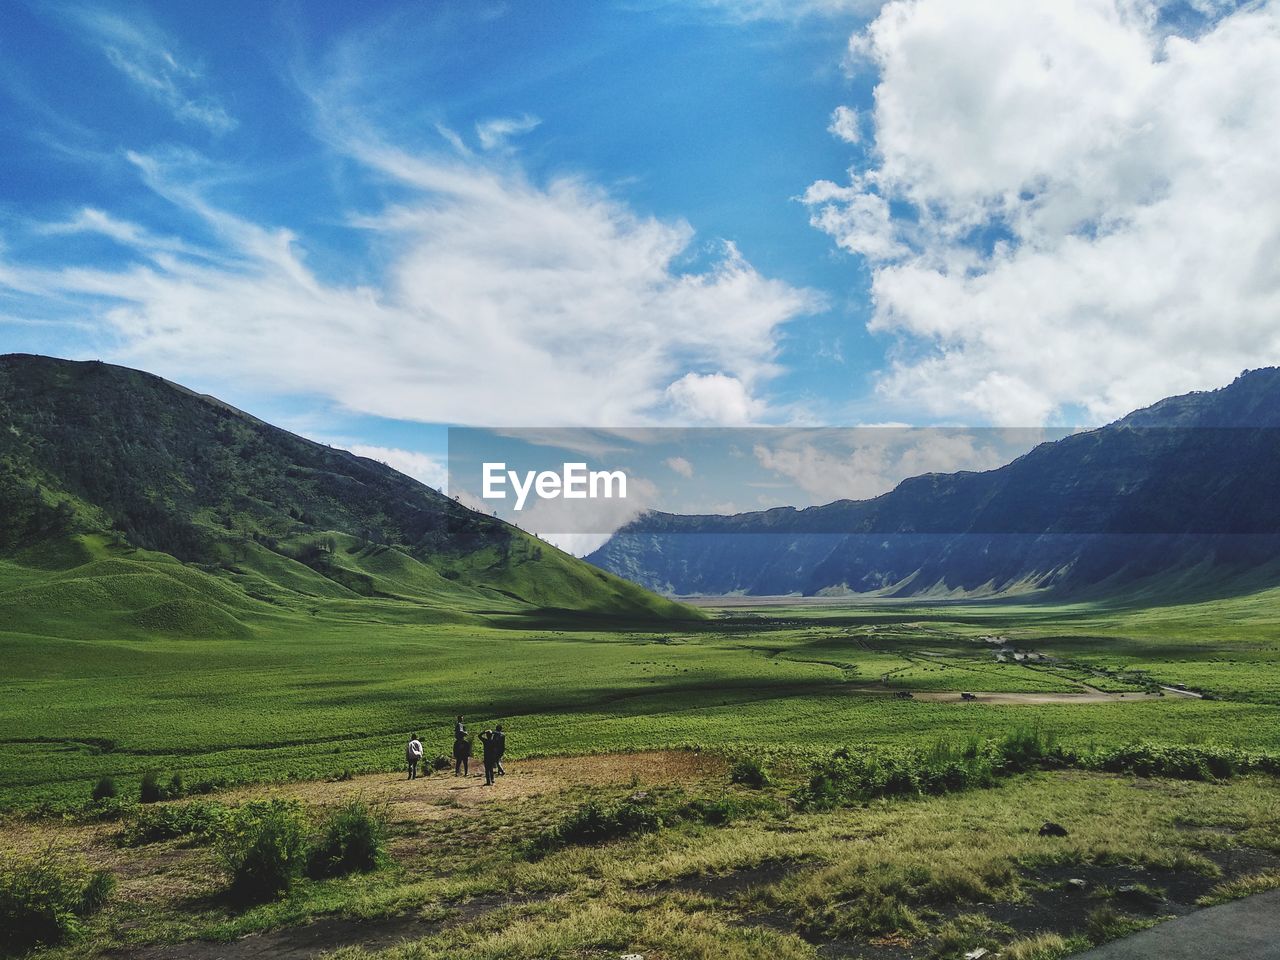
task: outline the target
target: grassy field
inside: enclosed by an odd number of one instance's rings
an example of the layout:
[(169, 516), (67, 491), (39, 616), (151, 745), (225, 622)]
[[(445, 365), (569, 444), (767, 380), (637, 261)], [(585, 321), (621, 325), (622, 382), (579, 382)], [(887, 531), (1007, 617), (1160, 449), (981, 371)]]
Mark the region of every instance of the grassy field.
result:
[[(300, 565), (274, 570), (259, 583), (253, 564), (215, 572), (90, 540), (78, 564), (0, 563), (0, 789), (5, 853), (109, 869), (120, 885), (105, 909), (51, 956), (86, 957), (125, 947), (133, 960), (285, 955), (302, 922), (316, 949), (339, 949), (344, 959), (603, 957), (638, 951), (651, 959), (957, 956), (980, 945), (1023, 960), (1057, 958), (1184, 910), (1280, 883), (1280, 780), (1258, 772), (1198, 782), (1111, 773), (1089, 758), (1139, 742), (1280, 754), (1280, 593), (1161, 607), (992, 603), (736, 603), (699, 619), (641, 623), (554, 612), (537, 614), (498, 592), (441, 591), (437, 605), (422, 602), (430, 583), (393, 584), (416, 570), (385, 550), (339, 557), (377, 585), (376, 595), (356, 598)], [(382, 870), (345, 877), (304, 879), (280, 900), (249, 908), (228, 899), (225, 869), (209, 836), (137, 837), (161, 806), (135, 805), (146, 774), (183, 777), (183, 796), (167, 805), (226, 825), (245, 804), (267, 798), (288, 802), (312, 827), (343, 801), (361, 797), (388, 818), (391, 846)], [(840, 748), (854, 755), (961, 757), (993, 738), (1029, 729), (1058, 742), (1061, 759), (947, 787), (947, 796), (867, 796), (815, 806), (815, 775)], [(444, 773), (407, 785), (396, 772), (408, 733), (422, 734), (429, 757), (449, 752), (453, 716), (461, 712), (474, 732), (499, 721), (509, 730), (509, 775), (492, 791)], [(529, 843), (592, 801), (609, 811), (636, 795), (656, 820), (638, 834), (537, 854)], [(730, 783), (729, 765), (745, 758), (765, 764), (772, 781), (758, 790)], [(212, 952), (155, 946), (277, 930)], [(112, 777), (123, 802), (97, 809), (88, 800), (98, 778)], [(1064, 822), (1068, 838), (1040, 837), (1043, 820)]]
[[(0, 806), (79, 805), (99, 776), (111, 775), (131, 794), (145, 772), (180, 773), (189, 785), (273, 781), (393, 768), (410, 731), (423, 735), (429, 753), (448, 751), (453, 716), (466, 713), (476, 731), (493, 722), (506, 723), (515, 757), (680, 747), (811, 756), (841, 746), (921, 744), (1035, 725), (1080, 746), (1144, 739), (1280, 750), (1280, 595), (1272, 593), (1200, 604), (1133, 609), (1100, 605), (842, 603), (733, 608), (699, 621), (644, 626), (568, 615), (531, 616), (483, 595), (467, 605), (427, 607), (418, 598), (319, 596), (304, 567), (295, 572), (308, 591), (253, 601), (239, 584), (137, 551), (119, 557), (100, 545), (98, 557), (54, 577), (34, 567), (0, 563), (0, 633)], [(1143, 695), (1155, 683), (1203, 690), (1210, 698)], [(977, 703), (960, 702), (960, 691), (1006, 695)], [(921, 695), (910, 701), (892, 697), (904, 689)]]
[[(184, 564), (155, 561), (138, 552), (129, 558), (104, 556), (53, 577), (17, 564), (0, 565), (0, 608), (14, 613), (0, 622), (0, 654), (6, 665), (0, 697), (0, 806), (78, 805), (104, 773), (130, 793), (145, 772), (180, 773), (189, 785), (290, 780), (395, 767), (408, 732), (421, 732), (430, 752), (447, 753), (454, 715), (465, 712), (477, 730), (492, 721), (506, 724), (515, 756), (695, 747), (800, 755), (846, 746), (920, 744), (1035, 725), (1079, 746), (1147, 739), (1280, 750), (1280, 642), (1275, 631), (1276, 594), (1165, 608), (1000, 604), (812, 604), (732, 609), (701, 622), (641, 626), (570, 616), (529, 617), (479, 597), (473, 607), (429, 608), (414, 600), (305, 595), (259, 602)], [(1152, 683), (1203, 690), (1211, 699), (1143, 695)], [(981, 704), (959, 701), (960, 690), (1010, 695)], [(903, 689), (921, 695), (912, 701), (892, 698)], [(175, 599), (174, 581), (192, 595)], [(1087, 691), (1116, 694), (1100, 702)]]

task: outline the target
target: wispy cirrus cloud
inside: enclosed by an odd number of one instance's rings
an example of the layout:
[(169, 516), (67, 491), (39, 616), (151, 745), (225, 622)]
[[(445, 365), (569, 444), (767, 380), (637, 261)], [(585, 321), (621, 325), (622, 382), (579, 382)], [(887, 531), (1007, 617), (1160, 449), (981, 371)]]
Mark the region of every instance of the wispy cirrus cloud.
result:
[(142, 93), (169, 110), (179, 121), (199, 125), (215, 133), (225, 133), (238, 125), (220, 100), (209, 91), (200, 66), (179, 54), (173, 41), (154, 25), (101, 8), (68, 5), (54, 7), (75, 32), (100, 50), (110, 63)]
[(0, 261), (0, 289), (65, 302), (80, 315), (94, 317), (113, 335), (113, 359), (199, 382), (239, 381), (257, 389), (330, 398), (348, 410), (401, 419), (467, 424), (536, 425), (740, 422), (770, 412), (761, 394), (774, 374), (777, 340), (784, 324), (823, 307), (818, 295), (763, 276), (731, 245), (721, 244), (704, 265), (694, 267), (695, 235), (688, 223), (644, 216), (582, 177), (562, 176), (538, 185), (508, 155), (494, 162), (391, 145), (368, 130), (338, 123), (328, 126), (331, 143), (369, 176), (395, 185), (397, 201), (373, 212), (352, 213), (347, 225), (370, 244), (393, 252), (375, 283), (353, 284), (320, 274), (309, 262), (306, 239), (289, 229), (261, 224), (214, 201), (201, 186), (215, 171), (194, 153), (126, 154), (141, 181), (212, 240), (176, 242), (95, 208), (31, 230), (94, 233), (109, 237), (136, 254), (127, 266), (55, 267)]
[(865, 17), (873, 15), (887, 0), (700, 0), (703, 4), (731, 19), (744, 22), (767, 21), (790, 21), (821, 17)]
[(515, 117), (501, 117), (491, 118), (478, 122), (475, 126), (477, 138), (482, 148), (486, 150), (493, 150), (507, 147), (511, 138), (532, 131), (540, 125), (541, 119), (528, 114)]

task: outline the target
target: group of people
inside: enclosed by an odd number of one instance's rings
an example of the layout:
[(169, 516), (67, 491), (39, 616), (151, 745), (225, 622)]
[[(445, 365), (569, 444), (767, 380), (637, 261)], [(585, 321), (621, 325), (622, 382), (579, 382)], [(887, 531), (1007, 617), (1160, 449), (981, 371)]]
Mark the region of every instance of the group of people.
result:
[[(479, 735), (482, 745), (482, 755), (486, 786), (493, 786), (496, 776), (505, 775), (502, 760), (505, 753), (505, 734), (502, 725), (498, 724), (492, 729), (486, 729)], [(455, 776), (468, 776), (473, 743), (466, 729), (464, 717), (460, 714), (455, 722), (453, 752)], [(423, 759), (423, 746), (415, 732), (406, 746), (406, 759), (408, 767), (408, 779), (416, 779), (419, 764)]]

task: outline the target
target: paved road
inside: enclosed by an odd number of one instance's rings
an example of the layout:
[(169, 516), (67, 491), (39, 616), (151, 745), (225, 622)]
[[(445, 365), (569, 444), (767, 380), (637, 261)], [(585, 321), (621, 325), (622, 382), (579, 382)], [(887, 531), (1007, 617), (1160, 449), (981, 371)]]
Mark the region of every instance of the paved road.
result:
[(1225, 904), (1201, 910), (1078, 955), (1073, 960), (1220, 960), (1280, 960), (1280, 888)]

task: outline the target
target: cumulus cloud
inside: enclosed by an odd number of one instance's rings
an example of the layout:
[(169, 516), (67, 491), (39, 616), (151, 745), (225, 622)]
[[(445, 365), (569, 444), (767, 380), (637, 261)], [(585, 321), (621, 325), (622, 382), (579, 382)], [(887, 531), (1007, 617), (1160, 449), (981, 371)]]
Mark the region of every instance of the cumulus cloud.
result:
[(732, 426), (749, 424), (763, 410), (763, 404), (751, 396), (747, 386), (740, 378), (719, 373), (701, 374), (689, 372), (667, 388), (667, 395), (679, 415), (689, 422)]
[(847, 106), (842, 105), (836, 107), (831, 116), (828, 128), (829, 132), (838, 139), (849, 144), (857, 144), (861, 138), (858, 114), (856, 110)]
[(950, 417), (977, 414), (997, 423), (1045, 423), (1080, 414), (1097, 422), (1173, 392), (1221, 385), (1245, 367), (1280, 361), (1280, 192), (1275, 189), (1275, 158), (1280, 155), (1280, 3), (1199, 4), (1202, 20), (1180, 34), (1158, 5), (1130, 0), (1064, 0), (1052, 3), (896, 0), (851, 41), (851, 50), (878, 73), (869, 165), (852, 171), (848, 183), (817, 182), (805, 194), (815, 225), (870, 264), (875, 311), (870, 329), (896, 338), (899, 346), (881, 385), (886, 394)]
[(670, 470), (687, 479), (692, 478), (694, 474), (694, 468), (690, 461), (683, 457), (678, 456), (674, 456), (666, 459), (664, 463)]

